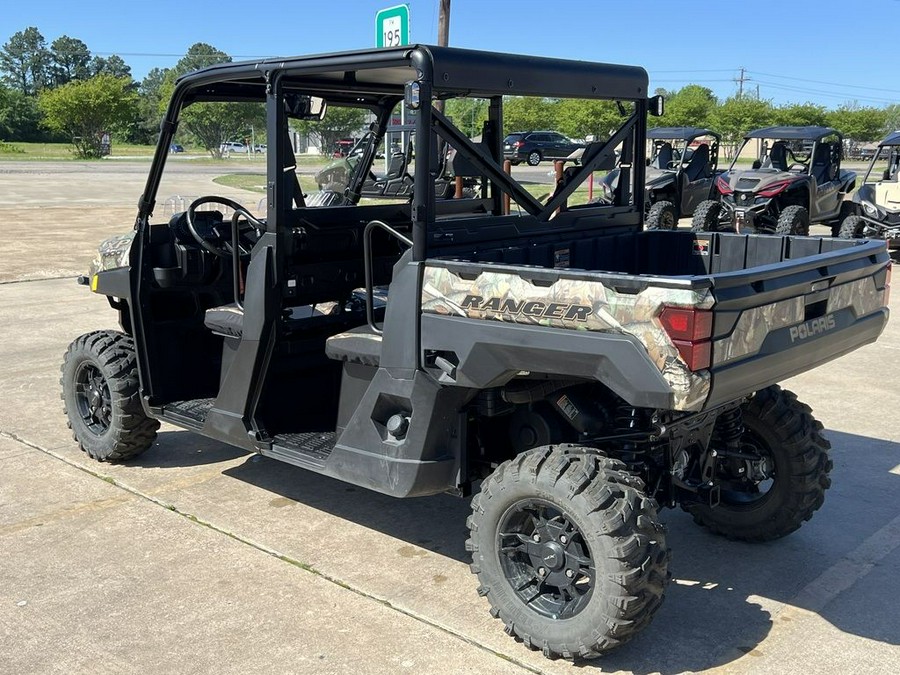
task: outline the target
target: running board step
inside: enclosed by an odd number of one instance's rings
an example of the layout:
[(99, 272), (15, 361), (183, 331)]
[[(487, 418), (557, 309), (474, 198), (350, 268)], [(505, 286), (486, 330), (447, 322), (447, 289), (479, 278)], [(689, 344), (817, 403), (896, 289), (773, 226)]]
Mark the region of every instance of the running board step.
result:
[(337, 438), (337, 432), (313, 432), (309, 433), (293, 433), (276, 435), (273, 439), (271, 448), (266, 448), (260, 451), (260, 454), (304, 468), (319, 470), (323, 468), (333, 449)]
[(162, 417), (168, 421), (199, 430), (203, 428), (206, 419), (215, 402), (214, 398), (206, 398), (202, 399), (198, 399), (174, 402), (163, 405), (162, 410)]

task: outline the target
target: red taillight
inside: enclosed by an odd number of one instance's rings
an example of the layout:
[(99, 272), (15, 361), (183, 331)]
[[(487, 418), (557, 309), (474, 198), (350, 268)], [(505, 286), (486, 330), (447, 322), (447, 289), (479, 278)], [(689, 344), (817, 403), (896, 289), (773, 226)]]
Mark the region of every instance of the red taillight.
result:
[(733, 189), (730, 186), (728, 182), (723, 176), (719, 176), (716, 181), (716, 186), (720, 193), (724, 195), (731, 194), (733, 193)]
[(711, 344), (710, 339), (712, 335), (713, 316), (711, 311), (692, 308), (667, 307), (663, 308), (659, 316), (659, 322), (676, 347), (689, 369), (695, 371), (709, 368), (711, 361)]
[(697, 371), (709, 368), (711, 363), (711, 341), (705, 341), (697, 343), (677, 340), (673, 340), (673, 342), (687, 366), (691, 371)]
[(773, 197), (785, 190), (793, 181), (791, 180), (784, 180), (772, 184), (759, 192), (759, 196), (764, 197)]
[(703, 310), (692, 308), (667, 307), (661, 311), (659, 318), (662, 325), (666, 332), (672, 339), (694, 341), (708, 339), (712, 333), (712, 312), (708, 310)]

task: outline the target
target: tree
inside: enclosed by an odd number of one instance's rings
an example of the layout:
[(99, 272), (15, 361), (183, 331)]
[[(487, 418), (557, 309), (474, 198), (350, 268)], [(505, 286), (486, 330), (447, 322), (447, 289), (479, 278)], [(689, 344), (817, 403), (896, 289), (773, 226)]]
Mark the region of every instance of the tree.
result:
[(624, 120), (614, 101), (574, 99), (563, 99), (554, 106), (555, 121), (543, 128), (552, 128), (575, 138), (585, 138), (592, 135), (595, 139), (606, 139), (619, 128)]
[(489, 103), (486, 99), (468, 98), (447, 100), (445, 112), (447, 116), (451, 118), (456, 126), (467, 136), (471, 138), (481, 135), (484, 121), (488, 120), (488, 111)]
[(107, 58), (95, 56), (91, 59), (89, 69), (94, 76), (104, 74), (119, 78), (125, 77), (131, 80), (131, 69), (122, 58), (114, 54)]
[(181, 127), (191, 134), (197, 142), (205, 148), (214, 157), (221, 157), (220, 145), (228, 140), (248, 138), (251, 134), (251, 127), (265, 128), (265, 103), (214, 103), (195, 103), (181, 110)]
[(176, 78), (189, 72), (220, 63), (231, 62), (232, 58), (226, 53), (206, 43), (199, 42), (193, 45), (188, 49), (184, 57), (181, 58), (172, 70), (173, 73)]
[(132, 142), (145, 143), (154, 143), (157, 137), (160, 125), (162, 101), (167, 74), (170, 69), (152, 68), (138, 86), (138, 91), (140, 98), (140, 109), (139, 118), (129, 138)]
[(748, 131), (769, 125), (772, 120), (772, 104), (767, 100), (745, 97), (738, 97), (734, 96), (727, 99), (711, 113), (710, 121), (711, 127), (722, 134), (724, 145), (733, 149)]
[(527, 131), (554, 128), (554, 108), (557, 102), (552, 100), (535, 97), (509, 97), (504, 99), (504, 134), (520, 131)]
[(300, 132), (317, 138), (320, 150), (324, 154), (331, 150), (338, 139), (355, 136), (364, 124), (368, 113), (365, 109), (347, 107), (329, 106), (325, 118), (321, 121), (310, 122), (306, 121), (297, 122), (295, 125)]
[(772, 120), (774, 124), (788, 126), (823, 126), (827, 124), (827, 112), (824, 106), (819, 105), (808, 102), (803, 104), (795, 103), (785, 104), (774, 109)]
[(20, 91), (0, 85), (0, 140), (27, 141), (37, 140), (41, 137), (40, 126), (40, 114), (35, 98), (24, 94)]
[[(265, 109), (262, 103), (203, 103), (192, 104), (180, 112), (181, 128), (187, 132), (214, 157), (221, 157), (220, 147), (223, 142), (237, 138), (244, 138), (250, 135), (251, 126), (265, 127)], [(219, 63), (231, 62), (231, 56), (206, 43), (194, 43), (173, 68), (161, 73), (154, 73), (154, 78), (145, 84), (152, 89), (157, 86), (157, 78), (161, 77), (162, 81), (158, 86), (158, 114), (164, 113), (178, 77), (194, 70)]]
[(49, 54), (49, 65), (48, 72), (51, 85), (57, 87), (76, 79), (87, 79), (91, 75), (89, 67), (91, 55), (85, 43), (78, 39), (64, 35), (51, 42)]
[(885, 123), (881, 133), (885, 135), (891, 131), (898, 129), (900, 129), (900, 104), (895, 103), (887, 106), (884, 110), (885, 118)]
[(47, 68), (49, 56), (44, 38), (36, 27), (29, 27), (24, 31), (20, 31), (14, 34), (10, 39), (0, 50), (0, 69), (5, 72), (4, 80), (26, 95), (33, 95), (45, 86), (47, 77)]
[(71, 137), (76, 156), (84, 158), (99, 157), (104, 134), (126, 128), (134, 119), (138, 110), (138, 96), (131, 88), (131, 80), (127, 78), (117, 78), (107, 74), (102, 74), (86, 80), (76, 80), (55, 89), (43, 91), (39, 99), (39, 105), (44, 115), (44, 123), (51, 129)]
[(654, 125), (705, 127), (709, 126), (712, 114), (718, 104), (718, 100), (710, 89), (696, 84), (690, 84), (672, 93), (667, 97), (664, 116), (657, 118), (652, 118)]
[(888, 108), (880, 110), (876, 108), (859, 106), (854, 103), (842, 105), (827, 114), (827, 119), (829, 125), (842, 132), (846, 138), (859, 142), (868, 142), (880, 140), (884, 133), (888, 115)]

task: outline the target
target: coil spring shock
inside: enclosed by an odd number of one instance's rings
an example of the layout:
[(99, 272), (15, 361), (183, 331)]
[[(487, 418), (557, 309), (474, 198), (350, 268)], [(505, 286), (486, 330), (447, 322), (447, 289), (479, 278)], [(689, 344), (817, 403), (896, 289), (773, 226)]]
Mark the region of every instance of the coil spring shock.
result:
[[(613, 433), (617, 435), (624, 435), (638, 433), (644, 431), (645, 421), (639, 409), (622, 402), (614, 408), (612, 418)], [(631, 472), (641, 475), (645, 473), (647, 468), (646, 457), (647, 448), (645, 443), (637, 440), (624, 440), (621, 445), (619, 459), (625, 462)]]
[(715, 430), (717, 438), (724, 443), (729, 450), (739, 450), (741, 437), (744, 431), (743, 424), (742, 411), (740, 406), (734, 406), (734, 407), (720, 414), (716, 422), (716, 426)]
[(640, 415), (638, 409), (623, 403), (615, 407), (613, 415), (613, 421), (614, 433), (619, 434), (625, 434), (639, 431), (640, 419)]

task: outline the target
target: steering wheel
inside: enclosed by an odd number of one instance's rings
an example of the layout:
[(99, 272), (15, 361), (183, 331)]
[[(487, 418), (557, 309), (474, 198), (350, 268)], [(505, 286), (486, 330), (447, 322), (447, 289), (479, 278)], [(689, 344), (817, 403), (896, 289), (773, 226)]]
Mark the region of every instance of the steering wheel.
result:
[[(236, 226), (238, 230), (237, 246), (240, 256), (248, 256), (256, 240), (249, 234), (254, 233), (257, 239), (266, 225), (250, 213), (242, 204), (227, 198), (216, 196), (203, 196), (193, 201), (188, 208), (186, 214), (186, 222), (188, 230), (192, 236), (203, 249), (217, 256), (230, 259), (234, 253), (232, 241), (232, 231)], [(232, 209), (234, 213), (231, 219), (231, 229), (227, 232), (222, 232), (214, 227), (210, 228), (211, 232), (205, 236), (198, 231), (195, 223), (197, 208), (207, 203), (216, 203)]]

